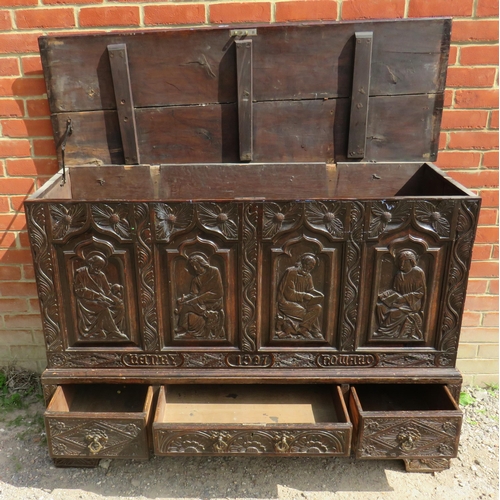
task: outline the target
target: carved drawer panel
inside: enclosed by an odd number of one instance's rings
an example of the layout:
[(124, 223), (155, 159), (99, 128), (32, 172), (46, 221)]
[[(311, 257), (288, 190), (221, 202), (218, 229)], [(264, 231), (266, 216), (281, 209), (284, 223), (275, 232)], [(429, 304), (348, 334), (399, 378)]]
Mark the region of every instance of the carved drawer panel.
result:
[(230, 455), (257, 454), (297, 456), (307, 455), (336, 456), (347, 456), (350, 452), (352, 427), (339, 386), (250, 385), (188, 386), (174, 386), (161, 387), (153, 428), (155, 454), (160, 455), (209, 455), (226, 454)]
[(456, 457), (462, 420), (462, 414), (447, 387), (440, 385), (361, 385), (351, 388), (350, 401), (349, 405), (354, 427), (356, 458), (392, 458), (423, 459), (431, 457), (447, 459)]
[(51, 458), (124, 458), (145, 459), (149, 458), (148, 427), (152, 413), (153, 390), (151, 386), (90, 384), (83, 385), (59, 386), (56, 391), (45, 413), (45, 419)]

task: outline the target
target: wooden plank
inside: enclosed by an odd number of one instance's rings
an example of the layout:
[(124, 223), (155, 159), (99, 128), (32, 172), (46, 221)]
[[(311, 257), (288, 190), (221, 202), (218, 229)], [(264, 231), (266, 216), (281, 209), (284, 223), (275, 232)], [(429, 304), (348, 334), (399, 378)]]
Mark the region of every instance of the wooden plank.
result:
[(356, 46), (355, 53), (353, 80), (349, 129), (349, 139), (347, 156), (351, 159), (361, 159), (365, 157), (366, 143), (366, 134), (369, 109), (369, 102), (371, 71), (372, 48), (373, 40), (373, 32), (356, 32), (355, 37)]
[(387, 199), (397, 196), (412, 196), (449, 198), (468, 195), (465, 191), (427, 164), (417, 163), (356, 163), (351, 162), (332, 165), (321, 163), (303, 163), (201, 164), (165, 165), (153, 167), (142, 165), (132, 167), (122, 166), (110, 166), (70, 167), (70, 177), (73, 182), (72, 199), (91, 201), (102, 200), (152, 201), (207, 200), (262, 200), (266, 199), (281, 200), (342, 199), (356, 198), (369, 199), (377, 198)]
[[(261, 162), (325, 161), (329, 163), (347, 160), (347, 126), (349, 114), (349, 99), (333, 99), (332, 100), (290, 101), (254, 103), (254, 161)], [(238, 136), (238, 117), (236, 104), (199, 106), (179, 106), (160, 108), (147, 108), (136, 110), (138, 139), (142, 162), (147, 164), (170, 163), (238, 163), (239, 159)], [(413, 96), (371, 97), (369, 112), (365, 161), (432, 161), (431, 146), (440, 134), (432, 111), (442, 100), (442, 95), (417, 95)], [(116, 111), (69, 113), (55, 115), (54, 120), (63, 128), (67, 118), (71, 118), (75, 132), (68, 138), (66, 150), (66, 165), (93, 164), (122, 164), (124, 160)]]
[(240, 160), (245, 161), (251, 161), (253, 157), (253, 89), (252, 40), (247, 39), (236, 40), (237, 76), (238, 114), (239, 136), (239, 150)]
[[(436, 19), (382, 21), (260, 26), (253, 40), (254, 99), (258, 101), (297, 99), (319, 99), (351, 96), (354, 44), (354, 32), (372, 31), (374, 35), (371, 95), (396, 95), (443, 92), (445, 75), (443, 54), (448, 52), (450, 19)], [(235, 45), (227, 27), (195, 30), (173, 30), (140, 33), (42, 37), (40, 43), (52, 113), (116, 108), (106, 49), (107, 45), (125, 43), (128, 51), (131, 81), (136, 107), (152, 107), (173, 104), (196, 104), (237, 102)]]
[(111, 70), (114, 92), (124, 154), (126, 164), (139, 164), (140, 160), (138, 147), (135, 114), (128, 61), (127, 48), (125, 44), (111, 44), (107, 47)]

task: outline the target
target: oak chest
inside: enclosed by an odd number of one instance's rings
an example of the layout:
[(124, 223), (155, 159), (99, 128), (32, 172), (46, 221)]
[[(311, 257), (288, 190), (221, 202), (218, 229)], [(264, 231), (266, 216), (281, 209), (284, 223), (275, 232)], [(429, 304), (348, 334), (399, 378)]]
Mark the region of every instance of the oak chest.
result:
[(230, 27), (40, 38), (40, 46), (61, 171), (25, 202), (49, 364), (43, 375), (50, 454), (58, 465), (94, 466), (100, 458), (148, 458), (149, 454), (314, 455), (404, 459), (408, 470), (443, 470), (456, 455), (462, 415), (456, 404), (462, 378), (455, 366), (465, 295), (480, 199), (431, 164), (437, 154), (451, 26), (450, 19), (413, 20)]

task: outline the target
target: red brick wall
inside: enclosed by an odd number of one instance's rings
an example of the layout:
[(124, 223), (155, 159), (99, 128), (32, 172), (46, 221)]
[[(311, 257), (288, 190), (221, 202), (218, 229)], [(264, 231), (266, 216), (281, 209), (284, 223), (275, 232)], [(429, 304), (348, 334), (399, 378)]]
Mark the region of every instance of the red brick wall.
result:
[(32, 268), (22, 209), (22, 200), (57, 170), (36, 37), (44, 34), (155, 27), (243, 22), (281, 22), (305, 20), (338, 20), (440, 16), (454, 16), (451, 54), (438, 164), (453, 177), (482, 196), (483, 204), (468, 293), (459, 356), (459, 365), (468, 383), (496, 382), (498, 377), (498, 112), (498, 2), (494, 0), (380, 0), (238, 1), (154, 0), (143, 2), (132, 0), (0, 0), (0, 365), (16, 358), (20, 364), (41, 370), (44, 366), (45, 355)]

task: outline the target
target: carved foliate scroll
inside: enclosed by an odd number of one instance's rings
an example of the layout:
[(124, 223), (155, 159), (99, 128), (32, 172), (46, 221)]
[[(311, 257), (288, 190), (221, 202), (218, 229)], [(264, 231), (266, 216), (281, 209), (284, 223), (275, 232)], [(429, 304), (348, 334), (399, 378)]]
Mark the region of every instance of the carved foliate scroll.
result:
[(135, 245), (139, 273), (140, 303), (142, 315), (142, 321), (143, 341), (145, 349), (152, 351), (159, 348), (158, 322), (155, 289), (155, 280), (151, 225), (149, 219), (149, 205), (145, 204), (134, 204), (134, 213), (137, 237)]
[(293, 455), (308, 454), (331, 455), (345, 455), (348, 448), (349, 430), (258, 430), (254, 429), (244, 430), (222, 430), (190, 431), (164, 430), (157, 430), (157, 446), (155, 451), (160, 454), (222, 454), (226, 453), (235, 454), (285, 454)]
[(45, 205), (39, 204), (27, 204), (26, 209), (30, 242), (34, 258), (34, 265), (44, 333), (46, 348), (49, 353), (62, 351), (63, 347), (60, 319), (60, 307), (56, 290), (54, 274), (54, 264), (47, 232), (47, 220), (46, 216)]
[(365, 210), (363, 204), (359, 202), (353, 202), (350, 206), (350, 227), (349, 238), (346, 245), (345, 270), (345, 282), (343, 306), (343, 324), (342, 324), (340, 345), (342, 350), (347, 351), (353, 351), (355, 344), (355, 336), (358, 311), (361, 264), (361, 247), (363, 236), (363, 223)]
[(249, 204), (245, 204), (243, 208), (242, 251), (241, 277), (242, 289), (241, 316), (241, 349), (247, 352), (255, 351), (257, 347), (257, 313), (256, 309), (257, 297), (257, 270), (258, 250), (257, 231), (258, 211), (256, 205)]
[(455, 358), (458, 346), (461, 319), (466, 296), (467, 280), (476, 229), (479, 206), (479, 201), (462, 201), (460, 204), (457, 225), (457, 237), (452, 248), (447, 281), (447, 288), (444, 303), (444, 313), (441, 328), (441, 336), (438, 347), (442, 351), (448, 352)]

